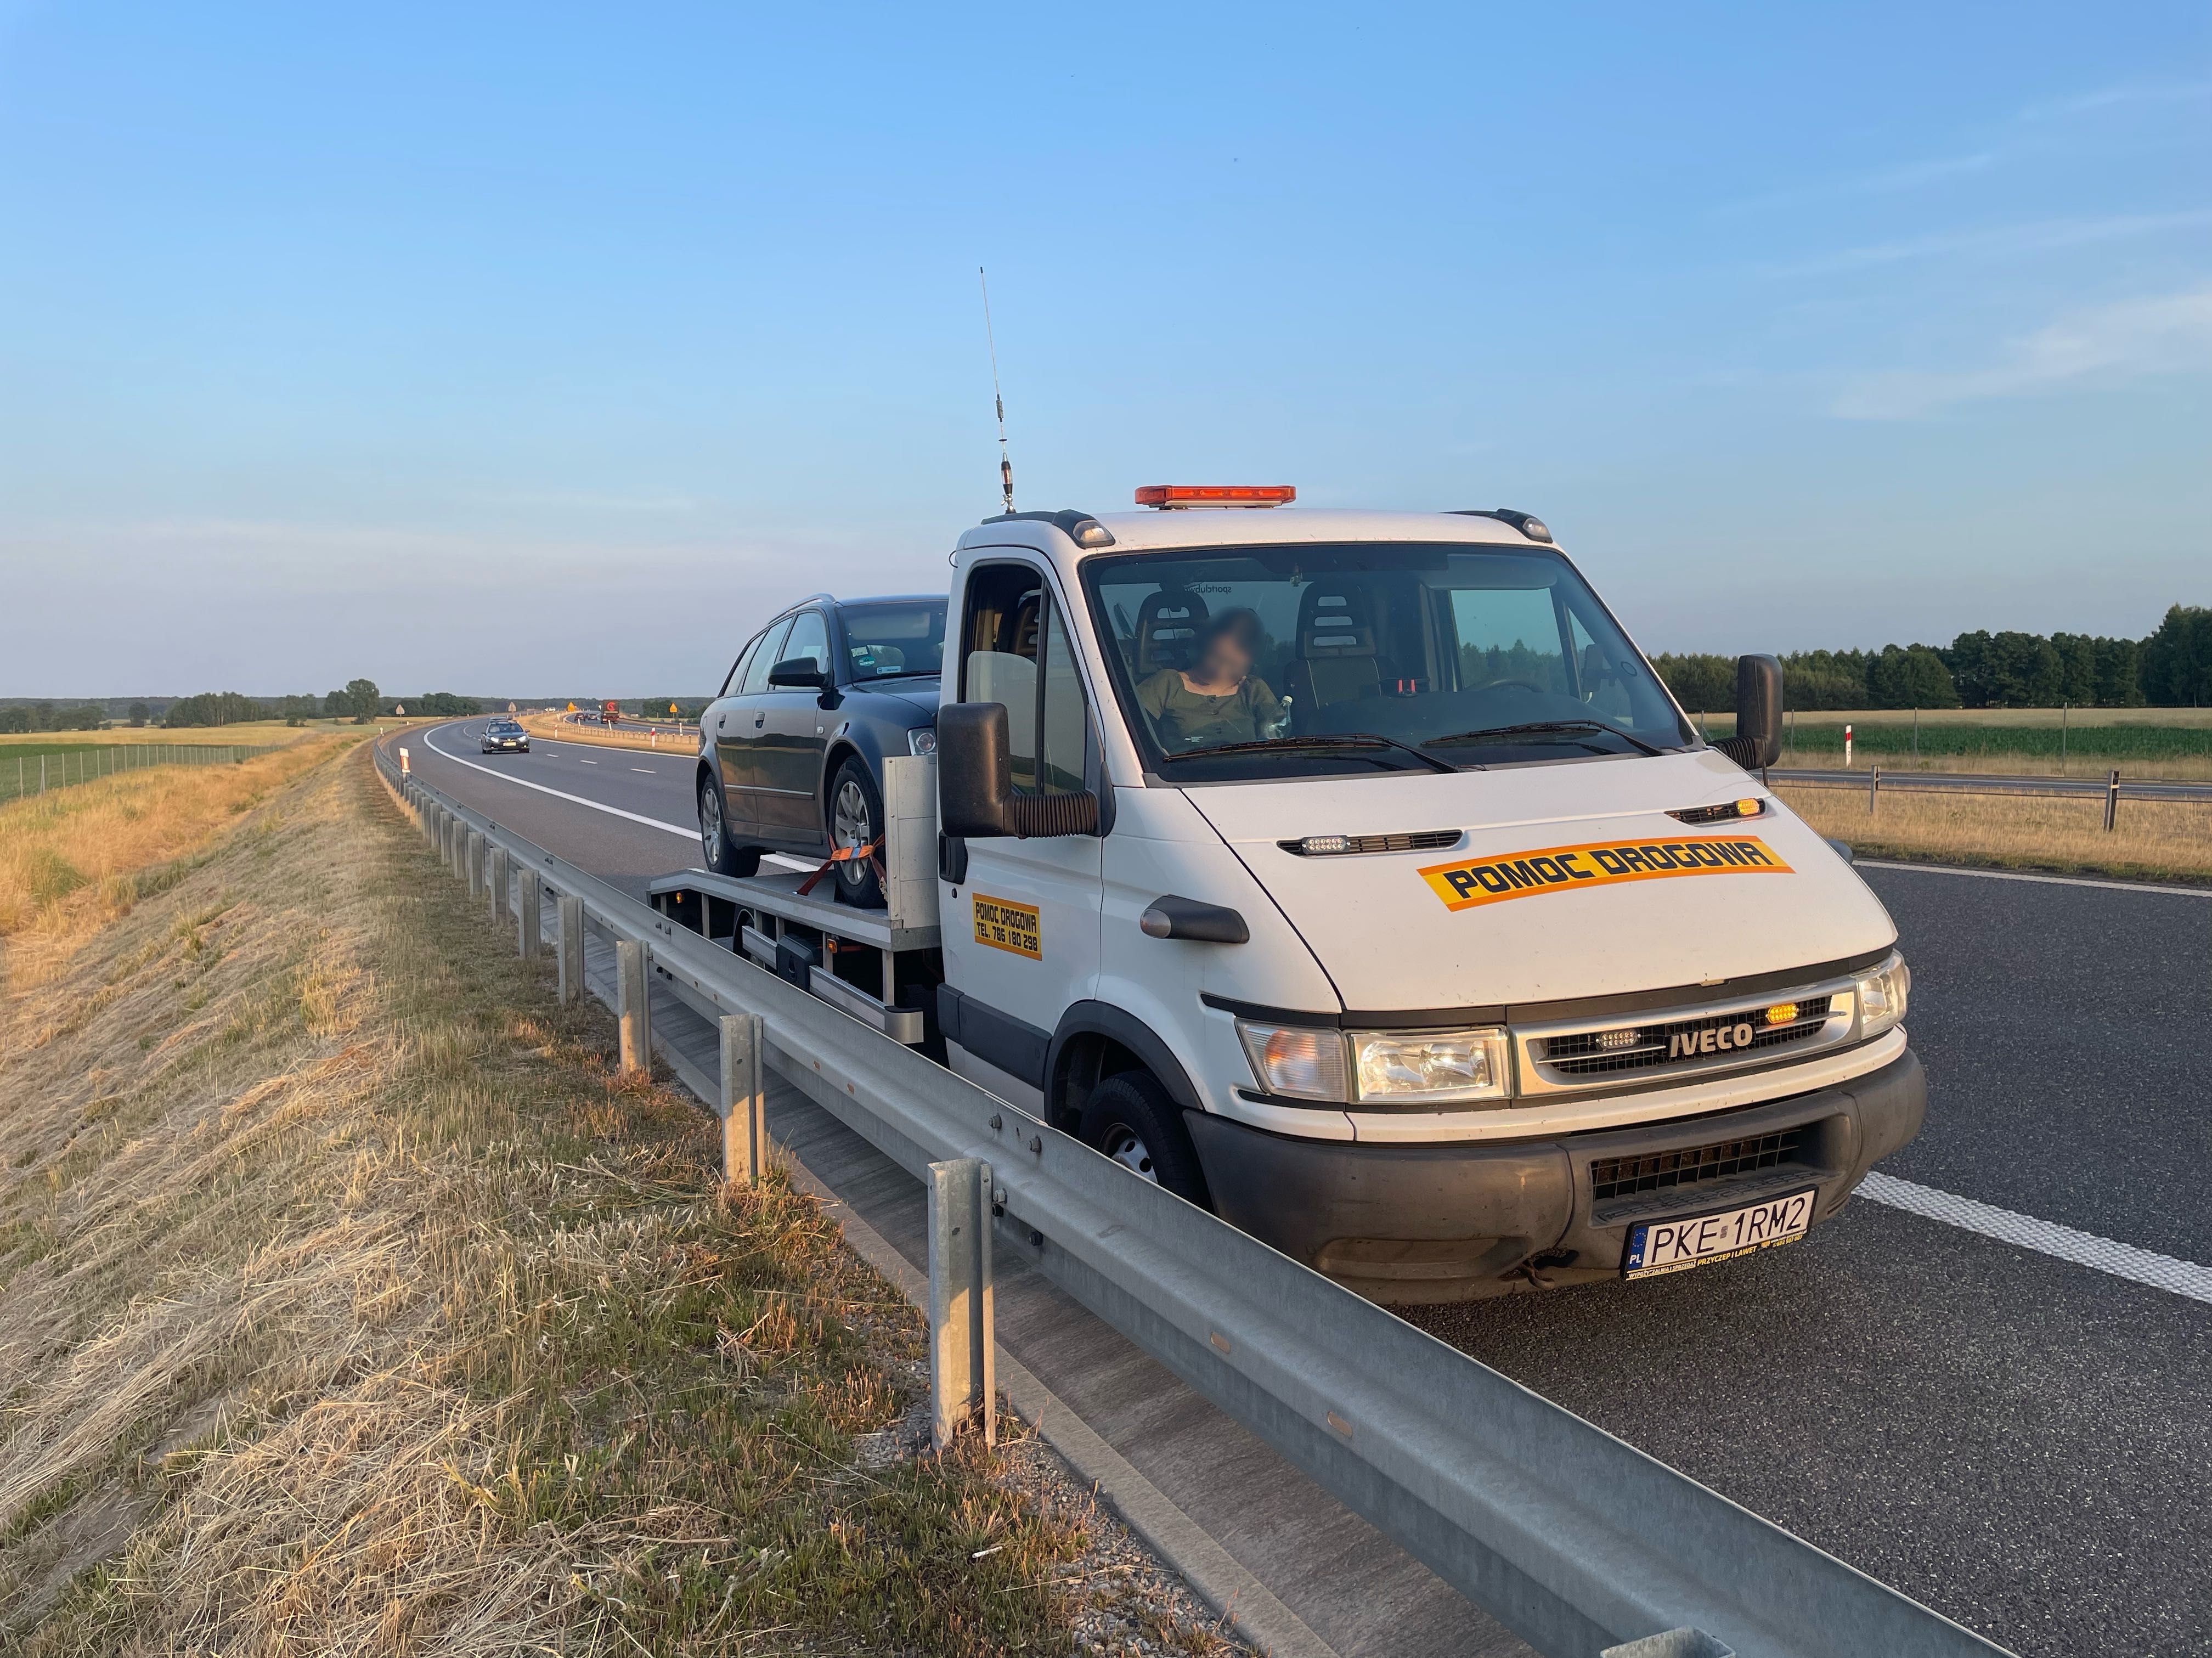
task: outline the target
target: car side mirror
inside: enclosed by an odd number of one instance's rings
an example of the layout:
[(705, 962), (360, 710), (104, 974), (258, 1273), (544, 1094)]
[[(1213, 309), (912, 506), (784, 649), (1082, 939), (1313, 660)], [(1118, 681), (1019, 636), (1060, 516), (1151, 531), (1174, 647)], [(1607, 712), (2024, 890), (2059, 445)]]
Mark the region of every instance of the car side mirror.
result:
[(940, 829), (945, 835), (966, 838), (1036, 838), (1095, 834), (1098, 819), (1098, 797), (1089, 790), (1050, 796), (1018, 795), (1012, 788), (1008, 715), (1005, 705), (994, 701), (942, 705), (936, 719)]
[(1771, 655), (1745, 655), (1737, 659), (1736, 735), (1713, 745), (1724, 756), (1747, 771), (1765, 768), (1780, 757), (1783, 732), (1784, 676), (1781, 664)]
[(823, 689), (830, 684), (830, 674), (811, 657), (801, 657), (778, 662), (771, 668), (768, 681), (769, 686), (799, 689)]

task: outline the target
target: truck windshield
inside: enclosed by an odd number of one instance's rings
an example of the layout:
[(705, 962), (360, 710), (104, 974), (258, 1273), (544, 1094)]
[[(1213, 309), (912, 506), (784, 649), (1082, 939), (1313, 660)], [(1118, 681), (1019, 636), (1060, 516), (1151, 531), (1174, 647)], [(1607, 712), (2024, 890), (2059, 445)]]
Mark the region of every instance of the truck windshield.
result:
[(1649, 753), (1691, 744), (1693, 736), (1642, 658), (1573, 568), (1558, 554), (1456, 544), (1352, 544), (1193, 550), (1086, 561), (1083, 580), (1126, 718), (1154, 763), (1178, 782), (1466, 767)]
[(910, 675), (936, 675), (941, 671), (947, 602), (942, 598), (854, 604), (839, 607), (846, 642), (848, 675), (851, 682)]

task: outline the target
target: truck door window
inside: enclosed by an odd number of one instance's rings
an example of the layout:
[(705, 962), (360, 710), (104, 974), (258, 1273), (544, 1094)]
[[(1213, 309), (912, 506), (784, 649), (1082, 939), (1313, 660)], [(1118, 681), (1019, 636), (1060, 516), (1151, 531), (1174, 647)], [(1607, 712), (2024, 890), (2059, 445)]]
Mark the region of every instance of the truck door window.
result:
[[(1000, 702), (1007, 708), (1012, 781), (1023, 793), (1067, 793), (1084, 787), (1086, 717), (1080, 677), (1066, 627), (1038, 572), (1025, 565), (981, 566), (970, 576), (963, 635), (962, 694), (964, 701)], [(1045, 752), (1040, 767), (1040, 732)]]
[(781, 643), (789, 634), (791, 623), (787, 621), (776, 623), (765, 633), (746, 665), (738, 690), (738, 695), (753, 695), (766, 691), (768, 674), (780, 657)]
[(1545, 692), (1565, 693), (1569, 689), (1561, 651), (1559, 616), (1549, 585), (1512, 587), (1455, 587), (1449, 590), (1451, 616), (1456, 637), (1459, 688), (1472, 691), (1498, 683), (1522, 683)]

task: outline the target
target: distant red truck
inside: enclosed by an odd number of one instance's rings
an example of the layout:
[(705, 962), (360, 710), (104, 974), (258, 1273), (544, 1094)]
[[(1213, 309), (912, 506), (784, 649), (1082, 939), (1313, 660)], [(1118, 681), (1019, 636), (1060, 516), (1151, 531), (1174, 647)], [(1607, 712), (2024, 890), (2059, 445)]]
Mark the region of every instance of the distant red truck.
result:
[(617, 702), (611, 700), (603, 701), (600, 706), (600, 718), (603, 724), (611, 726), (617, 725), (622, 716)]

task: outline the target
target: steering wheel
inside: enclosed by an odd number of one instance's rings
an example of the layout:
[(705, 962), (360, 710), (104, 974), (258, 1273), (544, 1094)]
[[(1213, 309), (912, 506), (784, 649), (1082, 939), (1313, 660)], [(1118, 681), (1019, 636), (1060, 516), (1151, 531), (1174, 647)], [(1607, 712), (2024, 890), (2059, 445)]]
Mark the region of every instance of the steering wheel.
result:
[(1486, 690), (1504, 687), (1522, 689), (1537, 695), (1545, 695), (1545, 689), (1524, 679), (1507, 678), (1490, 681), (1477, 689)]

